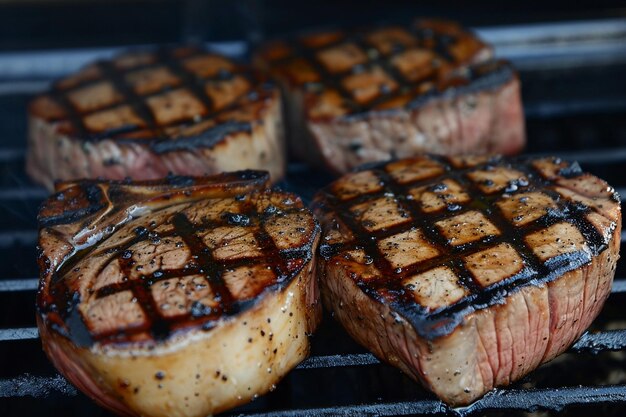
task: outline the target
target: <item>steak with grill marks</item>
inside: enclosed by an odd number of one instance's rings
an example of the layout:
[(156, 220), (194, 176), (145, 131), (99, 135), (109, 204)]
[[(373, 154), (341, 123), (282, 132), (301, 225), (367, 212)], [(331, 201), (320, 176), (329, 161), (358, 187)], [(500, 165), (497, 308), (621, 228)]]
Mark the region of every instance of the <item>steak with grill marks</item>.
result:
[(421, 152), (432, 152), (441, 154), (494, 153), (514, 154), (526, 143), (518, 77), (508, 63), (494, 59), (491, 48), (465, 29), (451, 22), (432, 20), (420, 20), (410, 27), (388, 26), (366, 31), (324, 32), (307, 35), (291, 41), (277, 41), (264, 46), (256, 56), (256, 64), (281, 81), (285, 95), (290, 144), (296, 156), (343, 174), (361, 163), (413, 156)]
[(297, 196), (266, 188), (269, 176), (261, 171), (244, 171), (208, 177), (170, 177), (166, 180), (137, 182), (87, 181), (63, 183), (43, 205), (38, 218), (41, 226), (39, 238), (41, 278), (37, 301), (39, 329), (45, 351), (59, 371), (102, 406), (127, 416), (205, 416), (236, 406), (272, 389), (279, 380), (309, 353), (308, 335), (316, 328), (321, 313), (312, 257), (319, 241), (319, 227), (314, 217)]
[(29, 105), (27, 171), (34, 180), (53, 190), (54, 180), (68, 180), (103, 177), (109, 179), (159, 179), (168, 174), (201, 175), (241, 169), (268, 169), (274, 182), (283, 176), (285, 167), (282, 121), (278, 89), (267, 83), (263, 76), (224, 57), (193, 47), (186, 46), (124, 53), (110, 60), (97, 62), (55, 83), (50, 91), (35, 98)]
[(621, 214), (618, 194), (602, 180), (580, 170), (580, 166), (555, 159), (503, 159), (499, 157), (448, 157), (423, 156), (381, 164), (346, 175), (316, 194), (314, 209), (322, 225), (320, 277), (323, 300), (354, 339), (431, 390), (444, 401), (455, 406), (466, 405), (496, 386), (508, 385), (567, 349), (587, 328), (600, 311), (612, 285), (620, 244)]

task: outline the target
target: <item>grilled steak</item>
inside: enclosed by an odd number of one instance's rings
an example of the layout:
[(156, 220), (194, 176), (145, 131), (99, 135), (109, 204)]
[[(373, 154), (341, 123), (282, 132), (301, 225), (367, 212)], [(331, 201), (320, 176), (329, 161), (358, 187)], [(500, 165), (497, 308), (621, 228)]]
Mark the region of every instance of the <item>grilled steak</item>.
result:
[(312, 255), (319, 241), (319, 225), (297, 196), (267, 189), (268, 174), (257, 171), (244, 171), (208, 177), (170, 177), (166, 180), (137, 182), (87, 181), (64, 183), (44, 204), (38, 217), (41, 227), (39, 236), (41, 279), (38, 295), (38, 324), (45, 351), (60, 372), (101, 405), (125, 416), (206, 416), (245, 402), (266, 392), (309, 353), (308, 336), (319, 322), (320, 312)]
[(455, 23), (426, 20), (407, 28), (392, 26), (364, 32), (326, 32), (305, 36), (291, 42), (279, 41), (268, 44), (257, 54), (256, 63), (281, 81), (285, 90), (291, 145), (296, 156), (337, 172), (345, 172), (362, 163), (398, 157), (409, 157), (421, 152), (456, 154), (493, 152), (511, 154), (521, 150), (525, 141), (524, 126), (518, 78), (508, 63), (493, 60), (491, 48)]
[(35, 180), (52, 190), (54, 181), (87, 178), (123, 179), (129, 176), (137, 180), (162, 178), (170, 172), (185, 175), (201, 175), (241, 169), (264, 169), (270, 172), (274, 181), (283, 176), (285, 165), (279, 91), (257, 73), (219, 56), (191, 46), (127, 53), (107, 61), (97, 62), (55, 83), (50, 91), (35, 98), (29, 107), (27, 172)]
[(555, 159), (507, 159), (480, 157), (444, 157), (425, 156), (381, 164), (344, 176), (316, 195), (315, 208), (323, 227), (320, 270), (322, 298), (351, 336), (380, 357), (422, 383), (450, 405), (466, 405), (494, 387), (509, 384), (564, 351), (582, 334), (599, 312), (610, 291), (619, 251), (621, 222), (619, 197), (604, 181), (581, 171), (578, 165)]

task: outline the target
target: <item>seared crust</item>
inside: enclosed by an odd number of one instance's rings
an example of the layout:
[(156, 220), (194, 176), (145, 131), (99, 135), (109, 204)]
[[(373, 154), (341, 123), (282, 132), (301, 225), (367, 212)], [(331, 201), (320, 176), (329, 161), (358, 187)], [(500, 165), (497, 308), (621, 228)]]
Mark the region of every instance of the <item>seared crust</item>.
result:
[[(322, 32), (304, 36), (292, 41), (277, 41), (262, 48), (257, 55), (255, 63), (283, 82), (287, 101), (287, 115), (292, 135), (297, 134), (291, 144), (297, 156), (321, 164), (336, 172), (346, 172), (361, 163), (410, 156), (418, 152), (455, 154), (495, 152), (509, 154), (518, 152), (525, 142), (518, 77), (507, 63), (493, 60), (491, 48), (467, 30), (452, 22), (433, 20), (420, 20), (410, 27), (388, 26), (365, 31), (339, 32)], [(499, 124), (498, 119), (507, 119), (505, 124)]]
[(50, 188), (55, 180), (104, 177), (111, 179), (122, 179), (129, 175), (138, 180), (162, 178), (169, 172), (186, 175), (201, 175), (247, 168), (270, 170), (273, 182), (282, 177), (285, 168), (279, 93), (263, 76), (226, 58), (195, 47), (178, 47), (124, 53), (108, 61), (99, 61), (55, 83), (50, 91), (35, 98), (29, 105), (29, 150), (26, 169), (33, 178)]
[(60, 371), (101, 404), (126, 415), (205, 415), (230, 408), (270, 389), (280, 378), (308, 354), (308, 335), (315, 329), (320, 317), (314, 273), (314, 254), (319, 238), (319, 225), (297, 196), (267, 189), (269, 175), (255, 170), (198, 178), (173, 176), (163, 181), (126, 182), (97, 180), (58, 184), (57, 193), (46, 201), (39, 212), (41, 281), (37, 299), (39, 325), (45, 350)]
[(495, 386), (510, 383), (566, 349), (596, 317), (609, 293), (619, 251), (621, 221), (619, 197), (605, 182), (580, 170), (579, 166), (556, 159), (506, 159), (482, 157), (451, 158), (426, 156), (376, 165), (345, 176), (317, 194), (314, 205), (323, 227), (321, 282), (324, 300), (353, 337), (384, 359), (426, 385), (450, 405), (465, 405)]

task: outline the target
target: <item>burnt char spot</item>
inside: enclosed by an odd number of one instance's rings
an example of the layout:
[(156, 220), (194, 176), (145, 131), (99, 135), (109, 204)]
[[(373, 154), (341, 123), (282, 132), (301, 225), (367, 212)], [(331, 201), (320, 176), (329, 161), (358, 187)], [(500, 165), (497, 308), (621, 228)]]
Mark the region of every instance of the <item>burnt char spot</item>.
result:
[(81, 187), (77, 186), (72, 187), (57, 194), (45, 202), (41, 209), (38, 218), (38, 223), (40, 228), (52, 227), (57, 225), (75, 223), (88, 216), (106, 207), (104, 202), (101, 188), (96, 184), (88, 183)]
[(198, 135), (183, 137), (175, 139), (165, 138), (160, 140), (156, 140), (150, 143), (150, 147), (156, 153), (162, 153), (185, 150), (188, 151), (195, 151), (199, 148), (209, 148), (213, 147), (217, 144), (225, 137), (232, 134), (241, 132), (250, 133), (252, 129), (251, 123), (247, 122), (239, 122), (231, 121), (216, 126), (205, 131)]
[[(431, 339), (451, 333), (468, 313), (503, 301), (512, 293), (525, 286), (542, 284), (557, 279), (565, 273), (580, 267), (607, 248), (612, 233), (600, 233), (588, 218), (590, 211), (596, 209), (568, 199), (556, 192), (554, 186), (562, 177), (549, 180), (539, 172), (534, 159), (524, 158), (491, 160), (459, 165), (452, 158), (430, 157), (446, 165), (446, 174), (410, 183), (398, 183), (391, 167), (410, 160), (381, 163), (367, 169), (381, 180), (381, 189), (374, 192), (364, 191), (346, 201), (331, 185), (317, 194), (314, 200), (314, 208), (322, 220), (325, 233), (337, 235), (335, 218), (346, 226), (339, 244), (321, 244), (319, 254), (328, 261), (345, 264), (352, 279), (369, 297), (391, 305), (395, 311), (411, 322), (421, 336)], [(396, 196), (399, 208), (408, 212), (410, 221), (379, 230), (370, 230), (366, 222), (354, 208), (356, 204), (365, 206), (388, 195)], [(425, 211), (417, 199), (405, 197), (417, 187), (434, 192), (445, 191), (442, 186), (444, 181), (457, 182), (469, 198), (440, 210)], [(571, 231), (565, 234), (580, 233), (578, 248), (574, 250), (558, 239), (550, 254), (535, 254), (536, 244), (528, 245), (525, 239), (559, 224)], [(415, 300), (412, 292), (418, 288), (420, 297), (431, 297), (435, 287), (416, 286), (415, 279), (440, 267), (449, 268), (449, 288), (440, 298), (444, 304), (431, 300), (431, 310)], [(385, 245), (416, 228), (420, 230), (428, 243), (436, 249), (436, 255), (419, 259), (412, 249), (402, 265), (397, 262), (405, 256), (399, 245)], [(478, 170), (495, 174), (506, 173), (507, 183), (498, 189), (484, 189), (485, 184), (467, 175)], [(582, 173), (578, 164), (571, 164), (574, 168), (561, 174), (577, 176)], [(526, 212), (527, 221), (516, 221), (517, 212)], [(494, 254), (491, 261), (479, 256), (489, 253)], [(411, 288), (402, 286), (402, 282), (411, 283)], [(487, 271), (478, 277), (475, 271)], [(498, 261), (507, 263), (498, 267)]]
[(202, 317), (211, 315), (213, 311), (211, 307), (201, 303), (197, 301), (196, 301), (192, 303), (191, 310), (191, 316), (194, 318), (200, 318)]
[(222, 215), (222, 217), (229, 225), (238, 226), (249, 226), (251, 221), (250, 217), (244, 214), (234, 213), (227, 212)]

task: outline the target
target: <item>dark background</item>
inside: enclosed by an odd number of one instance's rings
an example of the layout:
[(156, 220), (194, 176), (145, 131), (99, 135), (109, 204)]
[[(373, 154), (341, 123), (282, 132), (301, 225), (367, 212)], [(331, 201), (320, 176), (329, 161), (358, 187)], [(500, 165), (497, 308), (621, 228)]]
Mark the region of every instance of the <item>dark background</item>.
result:
[(0, 49), (11, 50), (123, 45), (188, 40), (206, 40), (213, 41), (240, 40), (257, 41), (260, 36), (272, 36), (301, 30), (313, 26), (340, 26), (378, 23), (382, 21), (408, 21), (415, 16), (441, 16), (458, 20), (469, 26), (507, 25), (520, 23), (591, 19), (626, 16), (626, 4), (622, 1), (569, 1), (566, 6), (561, 1), (420, 1), (398, 0), (393, 1), (289, 0), (188, 0), (184, 1), (164, 0), (81, 0), (50, 1), (40, 0), (2, 0), (0, 4)]

